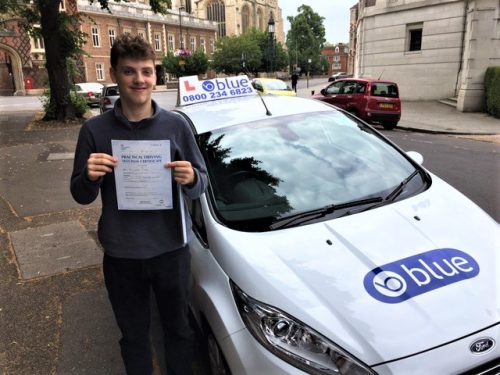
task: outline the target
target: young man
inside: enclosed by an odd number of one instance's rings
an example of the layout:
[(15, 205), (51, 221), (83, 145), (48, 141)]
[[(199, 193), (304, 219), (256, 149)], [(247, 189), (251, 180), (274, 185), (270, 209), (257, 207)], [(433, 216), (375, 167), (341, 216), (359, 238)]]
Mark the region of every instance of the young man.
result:
[[(199, 198), (207, 186), (206, 168), (189, 127), (181, 116), (161, 109), (151, 98), (155, 79), (155, 54), (151, 46), (139, 36), (122, 35), (116, 39), (111, 50), (111, 79), (119, 85), (120, 98), (116, 103), (114, 109), (86, 121), (81, 128), (75, 153), (74, 167), (71, 179), (71, 193), (79, 204), (90, 204), (101, 192), (102, 212), (98, 227), (98, 238), (104, 249), (103, 268), (105, 283), (116, 320), (122, 334), (120, 346), (127, 374), (147, 375), (152, 374), (152, 353), (150, 345), (150, 313), (151, 289), (155, 294), (164, 334), (167, 368), (168, 375), (185, 375), (191, 373), (192, 353), (192, 332), (188, 322), (188, 297), (190, 277), (190, 256), (188, 248), (184, 243), (181, 222), (181, 210), (177, 184), (181, 186), (183, 193), (191, 199)], [(171, 169), (173, 178), (171, 184), (173, 208), (156, 210), (124, 210), (118, 208), (114, 169), (120, 162), (112, 153), (112, 140), (170, 140), (170, 162), (164, 166)], [(189, 243), (191, 236), (189, 215), (185, 215)]]

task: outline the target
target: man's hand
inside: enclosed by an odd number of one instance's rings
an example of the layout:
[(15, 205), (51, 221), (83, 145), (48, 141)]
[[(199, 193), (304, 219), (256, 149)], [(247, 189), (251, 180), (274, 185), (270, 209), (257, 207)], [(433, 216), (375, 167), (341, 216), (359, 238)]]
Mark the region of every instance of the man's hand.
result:
[(93, 181), (97, 181), (101, 177), (108, 173), (112, 172), (114, 167), (116, 167), (117, 163), (117, 159), (108, 154), (100, 153), (91, 153), (87, 162), (87, 176), (89, 180)]
[(168, 168), (173, 168), (173, 175), (176, 182), (182, 185), (189, 185), (195, 183), (195, 173), (190, 162), (188, 161), (175, 161), (164, 165)]

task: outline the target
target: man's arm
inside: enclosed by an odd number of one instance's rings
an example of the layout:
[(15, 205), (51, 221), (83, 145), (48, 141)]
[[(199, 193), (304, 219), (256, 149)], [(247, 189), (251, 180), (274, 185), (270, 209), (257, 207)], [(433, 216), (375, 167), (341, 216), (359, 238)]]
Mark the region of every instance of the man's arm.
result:
[(98, 178), (94, 180), (90, 179), (96, 176), (91, 174), (89, 177), (87, 166), (90, 156), (95, 150), (94, 142), (90, 133), (84, 124), (80, 131), (75, 152), (74, 162), (70, 185), (70, 191), (75, 201), (81, 204), (90, 204), (97, 198), (101, 182), (102, 179)]

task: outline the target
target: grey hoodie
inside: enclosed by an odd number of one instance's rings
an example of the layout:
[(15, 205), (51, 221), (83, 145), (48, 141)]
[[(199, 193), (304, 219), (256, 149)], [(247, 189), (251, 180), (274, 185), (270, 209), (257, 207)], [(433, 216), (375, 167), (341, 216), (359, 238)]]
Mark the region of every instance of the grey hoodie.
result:
[[(186, 120), (174, 112), (168, 112), (162, 109), (153, 101), (154, 114), (150, 118), (134, 123), (129, 122), (120, 110), (120, 104), (118, 100), (113, 110), (108, 111), (85, 122), (80, 131), (76, 149), (70, 189), (73, 197), (79, 204), (91, 204), (101, 191), (102, 211), (98, 226), (98, 237), (107, 255), (122, 258), (147, 259), (183, 247), (181, 219), (176, 183), (172, 178), (173, 210), (118, 210), (114, 173), (109, 173), (94, 183), (86, 177), (86, 163), (91, 153), (104, 153), (112, 155), (111, 140), (170, 140), (171, 154), (171, 161), (185, 160), (190, 161), (195, 171), (197, 181), (191, 186), (182, 186), (183, 193), (190, 199), (196, 199), (203, 193), (207, 185), (206, 167), (195, 141), (193, 134)], [(190, 215), (185, 214), (188, 240), (192, 238)]]

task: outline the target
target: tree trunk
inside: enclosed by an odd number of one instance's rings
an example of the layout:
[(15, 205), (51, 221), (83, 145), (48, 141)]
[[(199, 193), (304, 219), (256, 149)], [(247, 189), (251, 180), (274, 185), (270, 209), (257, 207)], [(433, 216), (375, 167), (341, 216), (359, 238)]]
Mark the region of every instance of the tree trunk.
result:
[[(76, 119), (75, 110), (70, 98), (70, 85), (67, 66), (66, 62), (68, 58), (61, 34), (64, 29), (59, 18), (59, 0), (45, 0), (40, 7), (41, 17), (41, 26), (45, 47), (46, 57), (46, 67), (49, 79), (50, 91), (50, 106), (55, 109), (55, 119), (64, 121)], [(54, 118), (48, 118), (47, 113), (45, 119), (49, 120)]]

